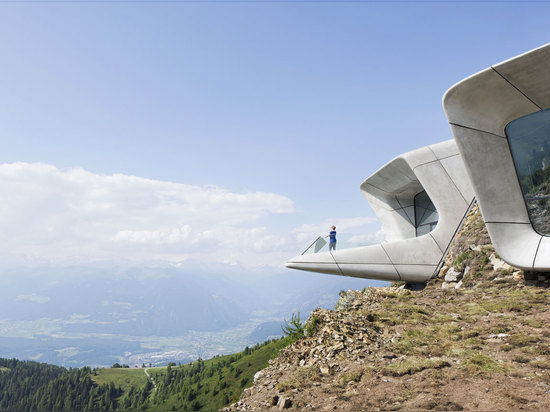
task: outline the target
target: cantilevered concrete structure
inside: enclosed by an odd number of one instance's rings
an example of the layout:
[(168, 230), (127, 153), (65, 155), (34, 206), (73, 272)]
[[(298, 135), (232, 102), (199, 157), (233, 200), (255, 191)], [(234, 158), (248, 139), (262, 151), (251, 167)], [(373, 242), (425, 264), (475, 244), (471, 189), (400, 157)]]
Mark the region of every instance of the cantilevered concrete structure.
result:
[(484, 70), (456, 84), (444, 96), (443, 103), (455, 140), (426, 147), (398, 156), (364, 181), (361, 190), (380, 220), (387, 238), (382, 244), (350, 249), (296, 256), (286, 263), (289, 268), (341, 275), (386, 280), (400, 280), (412, 283), (425, 282), (436, 273), (475, 196), (478, 202), (495, 249), (508, 264), (528, 270), (550, 271), (550, 44), (539, 48)]
[(299, 255), (287, 262), (286, 267), (331, 274), (385, 280), (401, 280), (411, 283), (425, 282), (434, 274), (473, 199), (473, 193), (455, 142), (451, 140), (409, 152), (397, 157), (364, 181), (361, 185), (362, 192), (381, 221), (388, 240), (381, 244), (356, 248)]
[(550, 271), (550, 184), (550, 109), (550, 62), (550, 44), (539, 48), (488, 68), (460, 82), (448, 90), (443, 99), (443, 105), (465, 165), (490, 236), (497, 253), (509, 264), (526, 270)]

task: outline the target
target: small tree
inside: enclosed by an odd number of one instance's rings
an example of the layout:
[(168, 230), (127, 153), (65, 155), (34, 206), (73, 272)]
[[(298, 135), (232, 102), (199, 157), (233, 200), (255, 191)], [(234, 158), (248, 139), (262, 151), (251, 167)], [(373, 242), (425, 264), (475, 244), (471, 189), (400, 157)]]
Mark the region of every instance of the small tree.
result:
[(281, 326), (283, 333), (287, 336), (297, 340), (304, 337), (304, 326), (303, 322), (300, 317), (300, 311), (296, 314), (292, 314), (290, 321), (284, 320), (284, 322)]

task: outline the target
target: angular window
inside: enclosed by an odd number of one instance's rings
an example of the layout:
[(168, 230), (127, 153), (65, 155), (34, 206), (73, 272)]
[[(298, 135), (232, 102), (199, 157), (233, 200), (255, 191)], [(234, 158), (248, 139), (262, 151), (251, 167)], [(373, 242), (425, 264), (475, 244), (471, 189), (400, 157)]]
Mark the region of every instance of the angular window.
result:
[(438, 213), (433, 203), (424, 190), (414, 197), (415, 223), (417, 237), (431, 232), (437, 224), (438, 220)]
[(517, 119), (509, 123), (505, 129), (513, 159), (530, 218), (533, 227), (539, 234), (550, 235), (550, 110), (546, 109)]

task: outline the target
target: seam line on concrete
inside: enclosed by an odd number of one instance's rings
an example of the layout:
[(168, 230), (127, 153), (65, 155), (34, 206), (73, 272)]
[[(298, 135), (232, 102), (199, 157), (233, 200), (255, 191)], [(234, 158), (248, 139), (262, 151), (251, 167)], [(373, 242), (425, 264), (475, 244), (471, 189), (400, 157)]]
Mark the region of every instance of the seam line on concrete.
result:
[[(456, 185), (453, 179), (452, 179), (444, 165), (441, 162), (441, 160), (443, 160), (447, 159), (454, 156), (458, 156), (459, 155), (453, 155), (453, 156), (449, 156), (445, 158), (439, 160), (435, 160), (439, 162), (443, 170), (448, 177), (450, 181), (451, 181), (453, 185), (457, 190), (457, 191), (464, 200), (467, 205), (468, 203), (468, 202), (464, 197), (459, 189)], [(429, 162), (431, 163), (435, 162), (434, 160), (433, 162)]]
[(534, 270), (536, 258), (537, 258), (539, 248), (542, 240), (542, 235), (539, 240), (535, 254), (533, 261), (532, 268)]
[(352, 264), (366, 264), (371, 265), (369, 264), (378, 265), (392, 265), (393, 267), (393, 263), (386, 263), (366, 262), (368, 263), (360, 262), (342, 262), (339, 264), (335, 262), (336, 263), (325, 262), (305, 261), (296, 262), (292, 261), (287, 262), (289, 263), (302, 264), (302, 263), (309, 264), (330, 265), (336, 264), (337, 266), (340, 265), (345, 266), (343, 265)]
[(449, 178), (452, 183), (465, 202), (467, 205), (468, 203), (468, 202), (456, 184), (443, 164), (443, 163), (440, 162), (441, 165), (446, 174)]
[(434, 242), (437, 246), (441, 253), (445, 253), (444, 252), (441, 248), (436, 240), (432, 235), (430, 231), (429, 233), (428, 233)]
[[(413, 171), (417, 169), (416, 168), (426, 165), (443, 160), (447, 159), (452, 157), (459, 156), (459, 154), (454, 154), (456, 155), (452, 155), (440, 158), (439, 160), (436, 155), (436, 159), (420, 164), (416, 166), (412, 169)], [(433, 152), (435, 157), (435, 154), (432, 149), (432, 154)]]
[(480, 129), (475, 128), (459, 124), (451, 122), (449, 122), (450, 125), (467, 129), (483, 133), (506, 139), (506, 137), (504, 136)]
[(402, 280), (401, 277), (401, 276), (395, 265), (390, 257), (388, 253), (384, 247), (383, 244), (380, 244), (381, 247), (384, 252), (388, 258), (388, 259), (394, 268), (394, 269), (396, 272), (400, 282)]
[[(366, 185), (370, 186), (376, 189), (384, 192), (385, 193), (390, 194), (393, 192), (389, 192), (386, 190), (378, 187), (369, 182), (362, 182), (364, 183), (360, 186)], [(407, 176), (406, 176), (409, 180), (410, 182), (414, 182), (415, 180), (416, 179), (411, 179)]]
[(391, 192), (389, 192), (374, 185), (368, 182), (365, 182), (362, 184), (370, 186), (376, 189), (384, 192), (389, 194)]
[(332, 251), (329, 250), (329, 252), (334, 261), (334, 262), (338, 268), (342, 276), (345, 276), (341, 269), (332, 252)]
[(522, 95), (533, 104), (541, 110), (544, 110), (536, 103), (525, 93), (521, 90), (520, 89), (497, 70), (493, 67), (491, 67), (493, 70), (495, 72), (503, 79), (509, 84)]

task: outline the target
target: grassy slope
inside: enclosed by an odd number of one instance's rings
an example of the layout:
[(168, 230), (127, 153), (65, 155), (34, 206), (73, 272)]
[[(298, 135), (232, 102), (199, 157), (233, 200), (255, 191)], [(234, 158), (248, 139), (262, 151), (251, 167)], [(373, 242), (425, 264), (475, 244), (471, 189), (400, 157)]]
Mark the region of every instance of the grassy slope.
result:
[[(268, 360), (278, 356), (279, 350), (291, 342), (288, 338), (268, 342), (247, 354), (243, 352), (236, 354), (221, 356), (204, 361), (204, 368), (194, 377), (185, 377), (182, 381), (166, 384), (167, 367), (148, 368), (148, 372), (158, 386), (157, 394), (152, 390), (147, 402), (144, 406), (148, 410), (156, 411), (177, 410), (187, 410), (199, 407), (203, 410), (216, 410), (228, 404), (237, 400), (244, 389), (252, 385), (254, 374), (268, 365)], [(119, 402), (123, 401), (131, 387), (138, 388), (146, 385), (147, 379), (143, 369), (114, 368), (105, 368), (96, 370), (97, 375), (92, 378), (99, 385), (112, 382), (123, 389), (124, 393), (120, 398)], [(191, 370), (198, 362), (171, 368), (173, 375), (186, 370)], [(189, 390), (193, 390), (195, 396), (190, 401), (188, 396)]]
[[(205, 369), (200, 374), (200, 385), (192, 382), (192, 378), (186, 378), (182, 387), (190, 387), (195, 391), (196, 397), (193, 401), (189, 401), (178, 391), (168, 396), (162, 403), (153, 406), (149, 409), (156, 411), (175, 410), (188, 410), (199, 405), (201, 410), (216, 410), (237, 400), (245, 388), (252, 385), (254, 374), (268, 365), (268, 360), (276, 357), (281, 349), (291, 342), (287, 339), (281, 339), (269, 343), (258, 348), (248, 355), (244, 355), (238, 360), (238, 354), (217, 357), (204, 362)], [(151, 375), (157, 383), (160, 391), (166, 374), (167, 368), (155, 368), (150, 371)], [(224, 361), (230, 363), (214, 373), (212, 376), (208, 376), (216, 366)], [(184, 368), (191, 368), (193, 364), (173, 368), (173, 370)]]
[(108, 384), (112, 381), (116, 387), (120, 386), (124, 392), (122, 396), (118, 400), (119, 402), (123, 400), (131, 387), (138, 388), (144, 386), (148, 380), (143, 369), (119, 368), (104, 368), (96, 370), (97, 375), (92, 374), (93, 381), (99, 385)]

